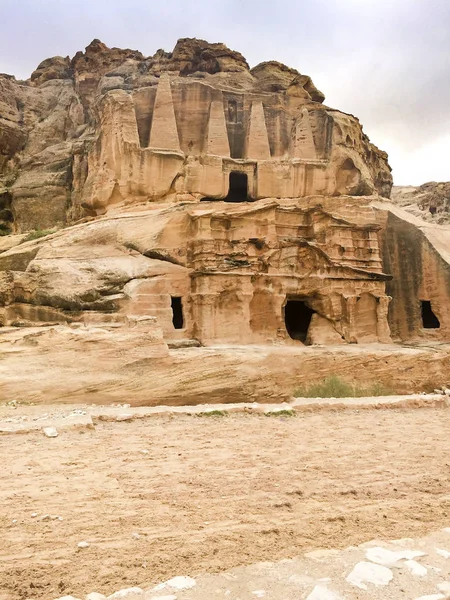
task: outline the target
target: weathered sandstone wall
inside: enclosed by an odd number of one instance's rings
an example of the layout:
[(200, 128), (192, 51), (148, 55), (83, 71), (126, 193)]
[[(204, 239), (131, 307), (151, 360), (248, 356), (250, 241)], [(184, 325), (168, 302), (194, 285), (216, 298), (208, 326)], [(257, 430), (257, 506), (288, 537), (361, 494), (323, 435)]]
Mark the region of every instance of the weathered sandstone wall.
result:
[(376, 203), (379, 208), (382, 224), (382, 245), (383, 269), (392, 274), (392, 279), (386, 283), (386, 293), (392, 298), (389, 309), (389, 325), (394, 339), (408, 341), (424, 339), (448, 341), (450, 337), (450, 228), (431, 225), (414, 217), (407, 212), (389, 203)]
[(229, 191), (229, 172), (236, 171), (248, 177), (248, 196), (253, 199), (268, 197), (301, 197), (314, 194), (337, 195), (360, 195), (378, 192), (389, 196), (392, 180), (385, 154), (372, 145), (364, 134), (357, 118), (323, 106), (324, 95), (315, 88), (310, 78), (276, 62), (262, 63), (251, 70), (242, 56), (223, 45), (187, 39), (179, 41), (172, 53), (160, 51), (148, 59), (135, 51), (108, 48), (96, 39), (73, 59), (56, 57), (43, 61), (28, 81), (16, 81), (13, 76), (0, 75), (0, 219), (3, 229), (17, 232), (65, 225), (88, 215), (98, 215), (126, 204), (153, 202), (196, 201), (204, 197), (225, 198)]
[[(4, 305), (0, 317), (5, 325), (37, 322), (74, 322), (83, 320), (85, 311), (116, 313), (137, 317), (156, 316), (167, 339), (196, 339), (202, 343), (297, 343), (390, 342), (390, 336), (387, 322), (388, 298), (385, 293), (385, 283), (390, 277), (383, 272), (378, 237), (380, 227), (369, 198), (337, 198), (309, 197), (301, 200), (265, 201), (240, 204), (217, 202), (164, 207), (155, 205), (153, 210), (119, 214), (68, 228), (41, 239), (20, 244), (0, 254), (0, 293)], [(174, 304), (179, 303), (180, 325), (175, 324)]]

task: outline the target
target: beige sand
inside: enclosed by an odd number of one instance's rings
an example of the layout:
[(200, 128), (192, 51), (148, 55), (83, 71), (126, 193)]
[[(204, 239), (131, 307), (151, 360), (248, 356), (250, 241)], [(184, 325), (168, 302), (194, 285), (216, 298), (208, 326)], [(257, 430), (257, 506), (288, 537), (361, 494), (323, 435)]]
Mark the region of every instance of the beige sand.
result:
[[(149, 585), (173, 576), (223, 570), (235, 565), (290, 557), (319, 547), (343, 547), (377, 537), (390, 538), (421, 535), (450, 524), (450, 462), (449, 411), (441, 409), (327, 412), (287, 417), (237, 415), (222, 417), (156, 417), (149, 420), (98, 424), (94, 430), (65, 431), (52, 440), (39, 433), (0, 436), (3, 467), (0, 473), (1, 538), (0, 561), (0, 600), (51, 598), (69, 593), (80, 596), (93, 590), (106, 593), (131, 585)], [(39, 520), (44, 515), (61, 516), (63, 520)], [(87, 540), (90, 548), (78, 549), (77, 543)]]

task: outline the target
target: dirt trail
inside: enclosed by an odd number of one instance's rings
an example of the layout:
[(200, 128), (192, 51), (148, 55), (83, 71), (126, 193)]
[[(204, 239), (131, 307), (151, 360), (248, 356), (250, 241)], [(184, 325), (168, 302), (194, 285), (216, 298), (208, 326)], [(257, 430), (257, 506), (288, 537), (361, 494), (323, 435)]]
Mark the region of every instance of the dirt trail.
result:
[[(347, 546), (378, 537), (391, 538), (422, 535), (450, 524), (450, 445), (448, 409), (328, 412), (285, 417), (234, 415), (223, 417), (156, 417), (149, 420), (100, 424), (92, 431), (66, 431), (51, 440), (40, 433), (0, 436), (0, 451), (4, 461), (0, 474), (0, 600), (50, 599), (69, 593), (80, 597), (94, 590), (107, 594), (130, 585), (149, 585), (176, 575), (218, 571), (242, 564), (292, 557), (314, 548)], [(76, 544), (87, 539), (90, 548), (79, 549)], [(40, 520), (45, 513), (62, 519)]]

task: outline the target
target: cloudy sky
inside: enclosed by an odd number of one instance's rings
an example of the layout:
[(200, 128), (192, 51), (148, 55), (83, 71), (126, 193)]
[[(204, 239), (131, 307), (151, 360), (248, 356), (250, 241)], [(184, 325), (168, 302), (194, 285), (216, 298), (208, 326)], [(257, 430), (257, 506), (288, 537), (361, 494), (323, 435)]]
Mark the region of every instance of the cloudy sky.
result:
[(42, 59), (55, 55), (72, 56), (95, 38), (99, 38), (109, 46), (128, 47), (152, 55), (159, 47), (170, 51), (179, 37), (197, 37), (212, 41), (221, 41), (244, 54), (251, 66), (271, 58), (283, 62), (310, 76), (326, 96), (326, 104), (358, 116), (371, 140), (389, 153), (395, 181), (398, 185), (417, 184), (432, 180), (450, 181), (450, 0), (75, 0), (0, 0), (0, 70), (26, 79)]

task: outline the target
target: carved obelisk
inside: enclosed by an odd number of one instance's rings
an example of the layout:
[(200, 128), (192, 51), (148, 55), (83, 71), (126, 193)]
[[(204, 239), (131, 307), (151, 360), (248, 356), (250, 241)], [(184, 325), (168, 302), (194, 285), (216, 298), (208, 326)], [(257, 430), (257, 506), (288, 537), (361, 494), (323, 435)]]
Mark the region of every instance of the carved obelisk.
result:
[(224, 111), (223, 102), (219, 101), (213, 101), (210, 107), (210, 111), (208, 129), (206, 144), (206, 154), (215, 155), (225, 157), (230, 157), (230, 149)]
[(170, 80), (167, 73), (162, 73), (158, 84), (153, 114), (149, 146), (152, 148), (164, 149), (180, 151), (180, 145), (171, 90)]
[(296, 158), (310, 159), (315, 160), (317, 157), (309, 114), (307, 109), (303, 109), (302, 114), (296, 122), (294, 126), (293, 137), (293, 157)]
[(246, 157), (251, 159), (260, 160), (269, 160), (271, 157), (267, 130), (263, 106), (261, 101), (253, 103), (251, 108), (249, 132), (247, 142)]

